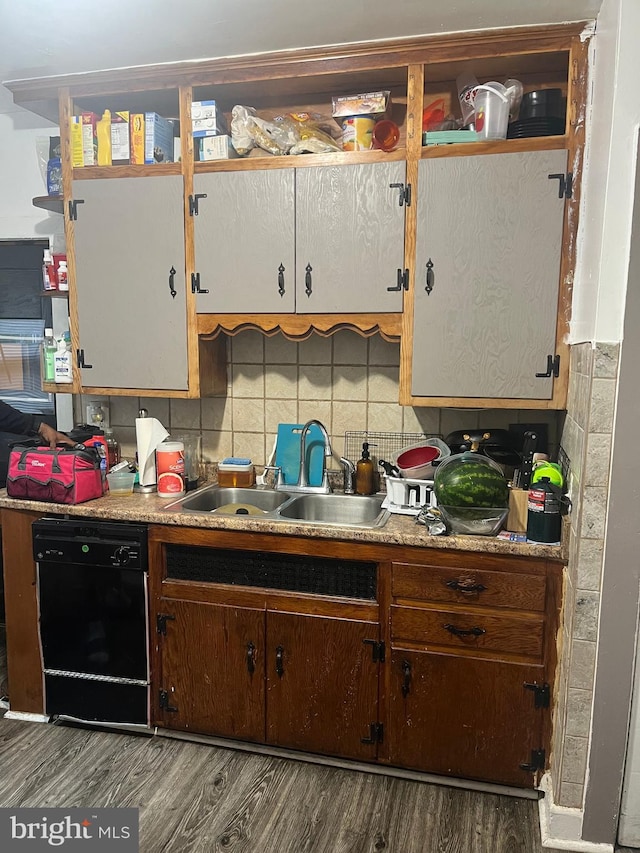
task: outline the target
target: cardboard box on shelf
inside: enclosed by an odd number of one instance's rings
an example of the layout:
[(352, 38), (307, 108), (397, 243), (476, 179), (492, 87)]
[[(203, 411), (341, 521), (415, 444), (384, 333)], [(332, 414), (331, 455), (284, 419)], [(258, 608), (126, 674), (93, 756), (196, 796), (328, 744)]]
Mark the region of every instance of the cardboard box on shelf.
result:
[(145, 112), (145, 164), (168, 163), (173, 162), (174, 139), (173, 122), (153, 112)]
[(97, 155), (98, 146), (97, 137), (97, 121), (100, 119), (98, 115), (89, 111), (83, 111), (80, 116), (82, 129), (82, 144), (83, 166), (93, 166), (98, 164)]
[(332, 98), (332, 114), (334, 118), (369, 115), (378, 118), (391, 115), (391, 94), (389, 90), (345, 96), (337, 96)]
[(201, 137), (197, 141), (197, 147), (198, 159), (201, 161), (206, 161), (237, 158), (238, 154), (232, 144), (230, 136), (226, 135)]
[(111, 133), (112, 165), (126, 165), (130, 163), (129, 124), (130, 111), (122, 111), (118, 112), (113, 112), (111, 116)]
[(84, 166), (82, 129), (81, 116), (71, 116), (70, 121), (71, 153), (73, 168)]
[(226, 121), (223, 113), (215, 100), (205, 100), (203, 101), (194, 101), (191, 106), (192, 128), (193, 137), (220, 135), (228, 133)]
[(130, 143), (130, 164), (141, 165), (145, 164), (145, 127), (144, 114), (132, 113), (129, 119)]

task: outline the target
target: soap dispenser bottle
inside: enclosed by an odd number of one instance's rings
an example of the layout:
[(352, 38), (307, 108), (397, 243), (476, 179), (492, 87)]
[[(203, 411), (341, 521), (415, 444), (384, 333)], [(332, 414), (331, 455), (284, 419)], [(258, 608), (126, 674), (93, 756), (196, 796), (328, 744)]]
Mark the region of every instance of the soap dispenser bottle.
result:
[(356, 466), (355, 489), (355, 493), (359, 495), (369, 495), (374, 494), (375, 490), (374, 483), (374, 471), (373, 464), (370, 458), (369, 449), (369, 443), (363, 442), (362, 455)]

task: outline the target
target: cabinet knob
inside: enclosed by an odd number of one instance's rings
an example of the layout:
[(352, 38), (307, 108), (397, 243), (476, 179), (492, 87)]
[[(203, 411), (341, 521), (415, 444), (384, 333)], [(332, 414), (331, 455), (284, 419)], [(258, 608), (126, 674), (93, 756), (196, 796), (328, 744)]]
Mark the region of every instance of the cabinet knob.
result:
[(467, 629), (460, 628), (452, 624), (448, 623), (443, 626), (443, 628), (452, 634), (459, 637), (470, 636), (478, 637), (486, 633), (485, 629), (475, 626), (471, 628)]
[(456, 591), (463, 593), (477, 593), (485, 591), (487, 589), (483, 584), (475, 582), (470, 579), (466, 579), (462, 580), (453, 580), (446, 582), (446, 586)]

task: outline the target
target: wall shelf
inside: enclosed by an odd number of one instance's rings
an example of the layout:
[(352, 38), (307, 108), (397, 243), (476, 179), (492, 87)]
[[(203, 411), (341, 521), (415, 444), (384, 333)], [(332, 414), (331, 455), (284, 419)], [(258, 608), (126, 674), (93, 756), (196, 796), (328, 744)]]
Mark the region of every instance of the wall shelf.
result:
[(62, 196), (48, 196), (33, 197), (32, 204), (37, 207), (56, 213), (63, 213), (64, 200)]

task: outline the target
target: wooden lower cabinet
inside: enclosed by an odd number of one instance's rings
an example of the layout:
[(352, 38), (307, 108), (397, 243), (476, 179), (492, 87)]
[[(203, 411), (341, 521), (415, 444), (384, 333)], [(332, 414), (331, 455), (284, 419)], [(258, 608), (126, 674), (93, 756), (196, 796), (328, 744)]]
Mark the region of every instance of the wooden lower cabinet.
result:
[(161, 636), (162, 676), (157, 698), (163, 725), (169, 728), (253, 741), (263, 741), (265, 728), (264, 709), (264, 614), (262, 610), (191, 601), (162, 600), (155, 621), (165, 633)]
[(378, 642), (379, 626), (376, 622), (335, 619), (306, 614), (267, 612), (267, 741), (274, 745), (346, 757), (370, 760), (376, 758), (377, 746), (376, 739), (371, 737), (370, 726), (378, 720), (378, 680), (379, 664), (373, 660), (372, 643)]
[(525, 787), (532, 786), (532, 772), (519, 766), (530, 762), (532, 752), (541, 746), (543, 709), (536, 708), (533, 692), (523, 685), (544, 682), (542, 666), (456, 656), (452, 654), (437, 654), (394, 647), (392, 651), (388, 723), (385, 730), (391, 762), (401, 766), (449, 776), (491, 781)]

